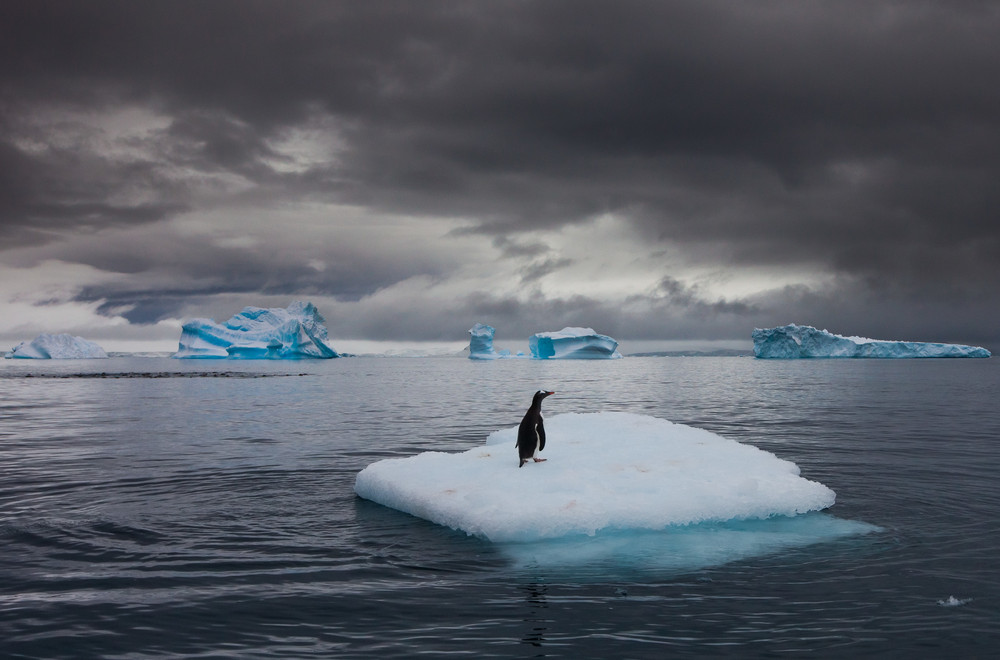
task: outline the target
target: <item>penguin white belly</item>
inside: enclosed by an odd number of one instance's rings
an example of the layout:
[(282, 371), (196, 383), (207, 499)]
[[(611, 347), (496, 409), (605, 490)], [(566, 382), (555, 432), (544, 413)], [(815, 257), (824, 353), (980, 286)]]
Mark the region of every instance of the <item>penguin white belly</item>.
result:
[[(540, 435), (538, 431), (538, 425), (535, 425), (534, 429), (536, 436), (536, 441), (533, 456), (534, 459), (538, 459), (539, 455), (541, 440)], [(543, 417), (539, 416), (539, 423), (541, 423)]]

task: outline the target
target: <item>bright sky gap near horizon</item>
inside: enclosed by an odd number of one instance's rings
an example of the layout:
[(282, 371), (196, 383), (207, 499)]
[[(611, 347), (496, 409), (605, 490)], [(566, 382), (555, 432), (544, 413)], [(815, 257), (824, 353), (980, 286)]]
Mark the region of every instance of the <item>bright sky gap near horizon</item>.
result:
[(333, 347), (345, 352), (364, 342), (466, 342), (475, 321), (497, 327), (497, 345), (521, 346), (532, 333), (580, 325), (617, 338), (626, 353), (664, 343), (748, 345), (751, 329), (797, 323), (880, 339), (966, 343), (1000, 350), (1000, 89), (1000, 6), (984, 2), (518, 2), (76, 2), (43, 0), (0, 5), (0, 350), (44, 332), (78, 334), (111, 350), (175, 349), (182, 321), (199, 316), (223, 321), (247, 305), (285, 307), (294, 300), (312, 300), (326, 318)]

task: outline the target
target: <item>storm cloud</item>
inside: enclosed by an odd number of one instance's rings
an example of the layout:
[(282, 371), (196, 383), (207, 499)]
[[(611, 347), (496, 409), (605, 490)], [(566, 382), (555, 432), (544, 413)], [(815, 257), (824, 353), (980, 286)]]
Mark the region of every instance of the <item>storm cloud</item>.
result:
[[(30, 318), (33, 307), (65, 305), (91, 310), (77, 325), (152, 327), (195, 315), (228, 316), (245, 304), (282, 304), (299, 297), (317, 301), (335, 338), (461, 340), (470, 324), (481, 320), (516, 335), (583, 324), (624, 339), (748, 339), (751, 328), (799, 321), (852, 335), (1000, 344), (1000, 88), (1000, 8), (985, 2), (448, 2), (38, 2), (0, 6), (0, 273), (0, 305), (8, 307), (0, 338), (47, 330)], [(56, 273), (74, 272), (73, 281), (59, 282)]]

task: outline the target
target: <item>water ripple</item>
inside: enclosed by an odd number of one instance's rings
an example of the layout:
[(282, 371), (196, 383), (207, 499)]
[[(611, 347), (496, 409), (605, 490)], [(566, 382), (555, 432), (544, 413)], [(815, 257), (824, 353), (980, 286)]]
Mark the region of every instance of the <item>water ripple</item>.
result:
[[(0, 365), (0, 636), (7, 656), (35, 658), (357, 657), (470, 656), (480, 657), (819, 656), (991, 657), (1000, 620), (993, 605), (1000, 599), (1000, 573), (993, 555), (1000, 542), (1000, 493), (994, 483), (1000, 464), (1000, 413), (993, 402), (1000, 375), (992, 360), (981, 363), (777, 363), (734, 358), (625, 359), (609, 365), (515, 362), (482, 365), (454, 359), (340, 360), (321, 363), (206, 365), (113, 358), (91, 372), (74, 365)], [(515, 425), (538, 382), (558, 383), (549, 413), (605, 410), (640, 412), (695, 425), (776, 453), (837, 492), (837, 503), (829, 512), (793, 524), (875, 526), (866, 534), (833, 535), (819, 543), (790, 543), (739, 553), (739, 542), (770, 523), (691, 528), (675, 538), (582, 539), (577, 545), (498, 546), (355, 498), (353, 477), (371, 461), (430, 450), (461, 451), (478, 445), (491, 431)]]

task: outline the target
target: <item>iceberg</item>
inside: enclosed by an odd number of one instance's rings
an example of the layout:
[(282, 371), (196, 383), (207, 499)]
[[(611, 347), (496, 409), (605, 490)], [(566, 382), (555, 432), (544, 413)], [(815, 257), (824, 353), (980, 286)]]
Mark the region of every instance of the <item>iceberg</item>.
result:
[(492, 542), (527, 542), (590, 537), (625, 531), (651, 532), (698, 524), (714, 524), (792, 516), (825, 509), (835, 504), (835, 493), (824, 485), (801, 477), (798, 466), (761, 449), (733, 441), (704, 430), (637, 413), (566, 413), (546, 418), (546, 463), (530, 463), (519, 470), (516, 447), (517, 426), (493, 432), (482, 446), (461, 453), (425, 452), (411, 457), (386, 459), (368, 465), (356, 477), (355, 492), (362, 498)]
[(567, 327), (557, 332), (548, 332), (536, 333), (529, 338), (529, 347), (532, 359), (614, 359), (623, 357), (617, 350), (618, 342), (609, 336), (598, 334), (591, 328)]
[(67, 334), (42, 334), (30, 342), (22, 342), (5, 354), (6, 358), (45, 359), (103, 359), (108, 357), (103, 348), (97, 344), (80, 337)]
[(492, 360), (508, 356), (509, 352), (498, 353), (493, 346), (493, 342), (495, 331), (494, 327), (480, 323), (476, 323), (469, 331), (470, 335), (469, 355), (469, 359)]
[(853, 336), (842, 336), (809, 326), (789, 325), (767, 329), (755, 328), (752, 333), (755, 357), (766, 359), (841, 358), (987, 358), (992, 354), (982, 347), (954, 344), (877, 340)]
[(312, 303), (295, 301), (287, 309), (277, 308), (268, 309), (248, 306), (221, 325), (210, 319), (194, 319), (184, 323), (177, 353), (172, 357), (179, 358), (281, 359), (326, 358), (340, 357), (328, 343), (328, 332), (324, 324), (325, 320)]

